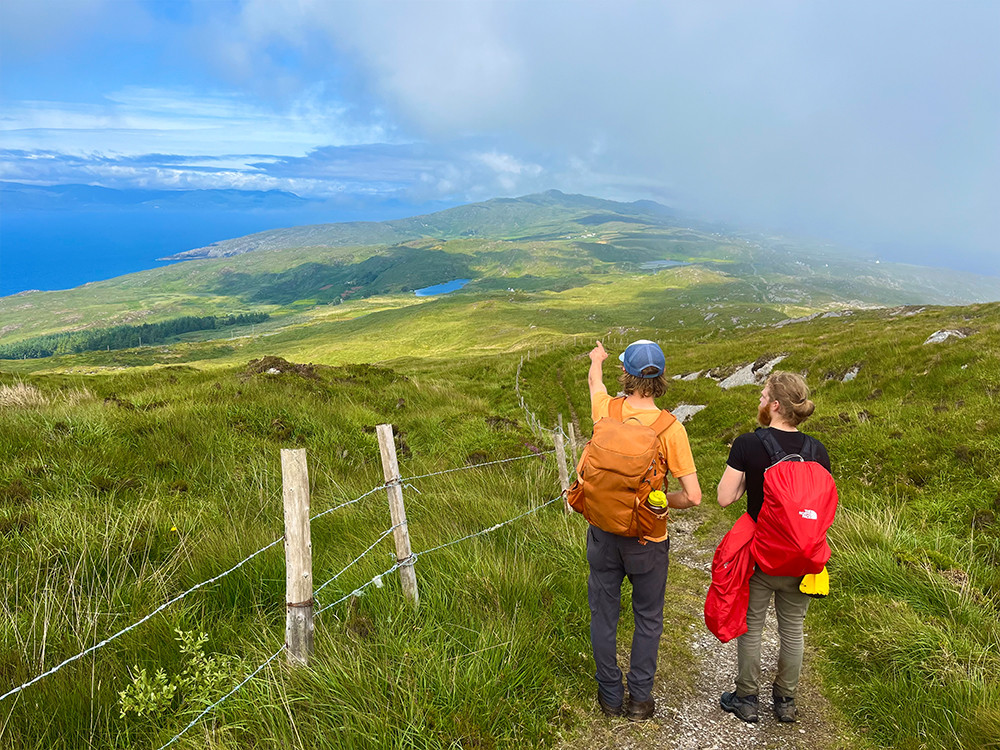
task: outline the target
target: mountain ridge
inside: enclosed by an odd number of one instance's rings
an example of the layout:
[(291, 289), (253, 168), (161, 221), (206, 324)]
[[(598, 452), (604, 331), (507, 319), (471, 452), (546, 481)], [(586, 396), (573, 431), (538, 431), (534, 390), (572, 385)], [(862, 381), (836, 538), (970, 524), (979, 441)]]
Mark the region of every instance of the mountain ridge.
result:
[(13, 182), (0, 181), (0, 195), (6, 210), (23, 211), (65, 211), (82, 209), (123, 208), (148, 206), (168, 208), (211, 210), (217, 207), (281, 209), (304, 206), (314, 202), (290, 192), (281, 190), (199, 189), (182, 190), (122, 189), (75, 183), (44, 186)]
[(388, 244), (426, 238), (451, 239), (483, 235), (472, 227), (481, 226), (488, 217), (493, 218), (489, 225), (496, 230), (509, 232), (521, 228), (529, 227), (544, 219), (551, 221), (553, 210), (564, 210), (563, 221), (568, 221), (581, 212), (602, 210), (609, 213), (609, 221), (617, 216), (650, 218), (650, 224), (659, 224), (671, 213), (669, 208), (655, 202), (643, 200), (627, 203), (550, 190), (517, 198), (497, 198), (450, 208), (424, 215), (380, 222), (340, 222), (270, 230), (223, 241), (158, 259), (175, 261), (205, 258), (228, 257), (258, 250), (272, 250), (298, 246), (334, 246)]

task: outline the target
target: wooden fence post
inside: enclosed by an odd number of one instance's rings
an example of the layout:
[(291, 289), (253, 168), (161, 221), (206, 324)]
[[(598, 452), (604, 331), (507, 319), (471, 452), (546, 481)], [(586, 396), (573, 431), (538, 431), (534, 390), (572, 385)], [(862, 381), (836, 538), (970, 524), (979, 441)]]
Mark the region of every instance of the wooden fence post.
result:
[(392, 424), (380, 424), (376, 428), (387, 491), (396, 549), (397, 563), (401, 565), (399, 572), (404, 595), (416, 607), (419, 603), (419, 597), (411, 550), (397, 459), (394, 441)]
[[(557, 460), (559, 479), (562, 491), (565, 492), (569, 487), (569, 480), (566, 457), (564, 439), (561, 431), (556, 431), (554, 434), (555, 451)], [(572, 513), (572, 509), (564, 495), (564, 513)]]
[(310, 527), (310, 497), (306, 453), (306, 449), (281, 449), (285, 535), (286, 579), (286, 645), (288, 662), (293, 665), (306, 665), (313, 650), (314, 641), (312, 565)]
[(577, 465), (578, 467), (578, 449), (575, 425), (573, 421), (571, 420), (568, 425), (570, 447), (574, 470)]

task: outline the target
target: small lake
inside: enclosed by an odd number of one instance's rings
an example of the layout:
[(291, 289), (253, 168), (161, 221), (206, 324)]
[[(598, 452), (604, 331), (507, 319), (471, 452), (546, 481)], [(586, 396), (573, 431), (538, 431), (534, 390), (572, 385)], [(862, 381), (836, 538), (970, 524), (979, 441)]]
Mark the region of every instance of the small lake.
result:
[(683, 262), (674, 260), (659, 260), (657, 261), (651, 261), (640, 264), (640, 269), (647, 270), (651, 270), (665, 268), (687, 264)]
[(415, 295), (419, 297), (446, 294), (460, 289), (470, 282), (472, 279), (456, 279), (445, 283), (429, 286), (424, 288), (415, 290)]

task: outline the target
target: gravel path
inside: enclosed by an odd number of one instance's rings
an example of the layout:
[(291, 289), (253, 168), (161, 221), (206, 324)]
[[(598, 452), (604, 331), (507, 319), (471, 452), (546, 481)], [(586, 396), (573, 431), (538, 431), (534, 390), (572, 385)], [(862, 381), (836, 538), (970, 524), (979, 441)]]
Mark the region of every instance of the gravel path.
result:
[[(762, 688), (759, 723), (749, 725), (722, 711), (718, 704), (720, 693), (733, 689), (736, 660), (736, 640), (723, 645), (704, 627), (701, 610), (708, 585), (711, 560), (716, 540), (699, 541), (693, 533), (700, 523), (698, 512), (677, 512), (671, 518), (671, 568), (680, 565), (698, 573), (682, 578), (694, 588), (685, 599), (686, 615), (695, 617), (698, 622), (689, 626), (687, 645), (695, 656), (697, 665), (692, 689), (679, 689), (660, 674), (670, 667), (661, 656), (654, 696), (657, 702), (657, 713), (651, 721), (638, 723), (603, 717), (595, 705), (591, 716), (584, 719), (585, 728), (562, 741), (561, 750), (666, 750), (825, 750), (829, 748), (850, 746), (847, 729), (833, 718), (834, 712), (818, 690), (810, 665), (813, 656), (809, 647), (807, 630), (805, 664), (797, 698), (799, 721), (793, 724), (782, 724), (775, 719), (771, 710), (770, 690)], [(762, 684), (768, 687), (776, 669), (778, 646), (777, 629), (772, 607), (765, 625), (762, 646)], [(628, 665), (628, 651), (619, 654), (619, 664)], [(668, 588), (680, 577), (672, 573)]]

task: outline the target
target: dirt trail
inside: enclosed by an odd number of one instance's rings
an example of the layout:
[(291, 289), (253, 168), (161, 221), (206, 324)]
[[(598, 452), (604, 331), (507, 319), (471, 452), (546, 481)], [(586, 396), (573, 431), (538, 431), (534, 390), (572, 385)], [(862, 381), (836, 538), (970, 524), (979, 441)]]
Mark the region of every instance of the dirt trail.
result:
[[(664, 674), (670, 669), (669, 656), (661, 651), (657, 680), (653, 693), (658, 705), (653, 720), (640, 723), (603, 717), (595, 704), (585, 729), (568, 738), (559, 746), (561, 750), (727, 750), (824, 750), (851, 746), (850, 731), (834, 718), (835, 713), (819, 691), (810, 664), (813, 658), (806, 633), (806, 658), (797, 698), (799, 721), (793, 724), (780, 724), (772, 714), (769, 688), (776, 669), (778, 646), (777, 631), (772, 607), (766, 622), (762, 645), (762, 685), (759, 723), (747, 724), (720, 709), (718, 702), (721, 692), (733, 689), (736, 660), (736, 640), (722, 645), (703, 625), (701, 608), (709, 581), (709, 573), (715, 540), (700, 541), (694, 533), (700, 522), (698, 513), (676, 512), (671, 519), (671, 579), (667, 586), (680, 585), (691, 588), (681, 600), (684, 614), (698, 621), (688, 627), (687, 644), (696, 660), (693, 689), (682, 689)], [(691, 575), (675, 575), (677, 565), (695, 572)], [(629, 654), (619, 653), (619, 663), (626, 669)]]

